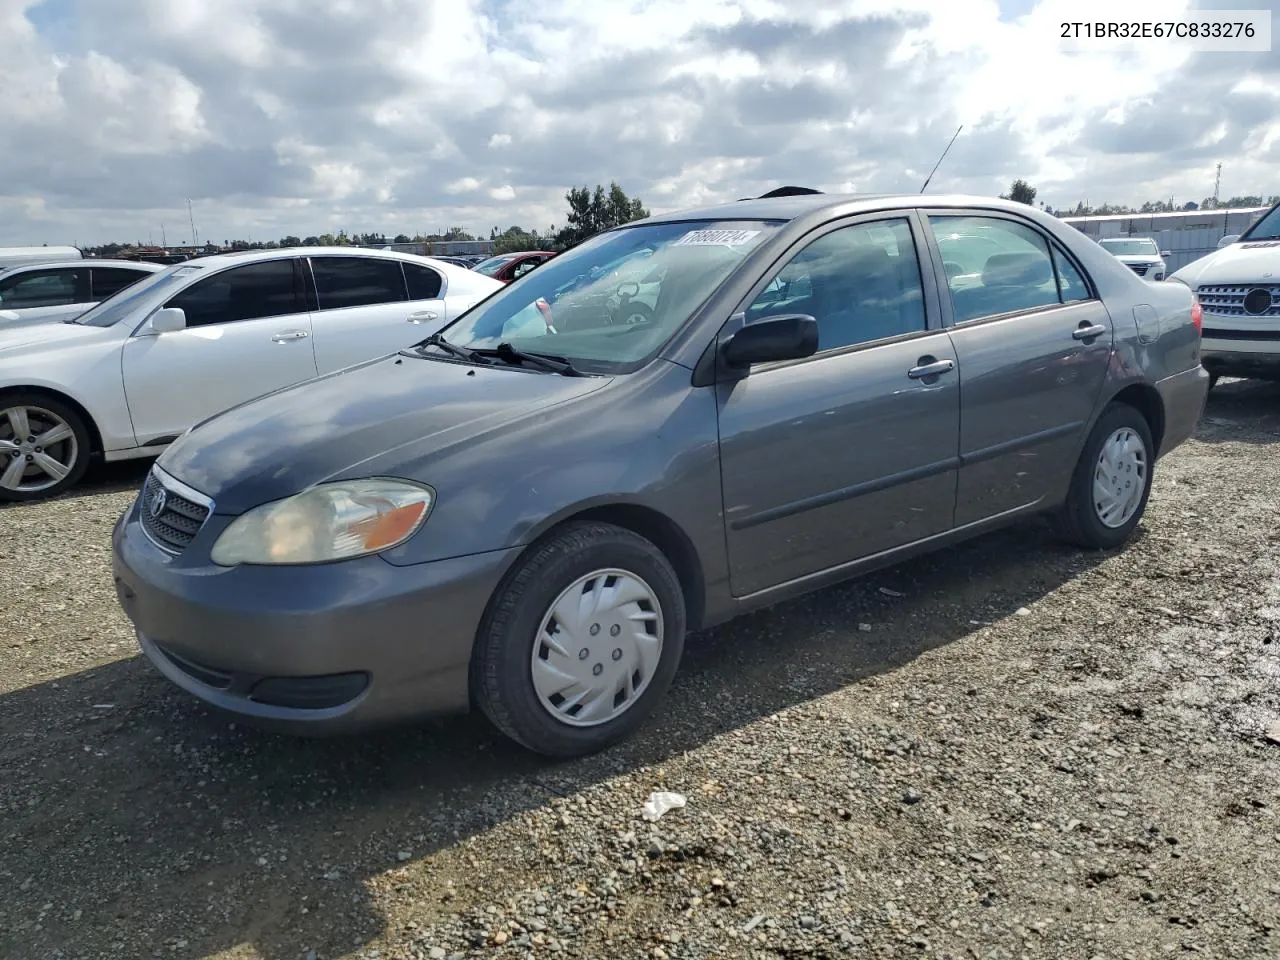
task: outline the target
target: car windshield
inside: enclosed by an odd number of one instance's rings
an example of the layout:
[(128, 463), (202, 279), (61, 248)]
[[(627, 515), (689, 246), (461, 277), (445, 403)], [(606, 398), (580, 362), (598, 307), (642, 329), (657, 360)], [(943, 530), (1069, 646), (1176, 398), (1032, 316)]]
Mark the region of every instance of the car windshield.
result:
[(476, 271), (488, 276), (492, 276), (498, 272), (504, 264), (514, 258), (514, 255), (500, 255), (481, 262), (472, 268)]
[(1263, 217), (1240, 237), (1240, 241), (1252, 241), (1275, 240), (1280, 239), (1280, 203), (1270, 209)]
[(553, 259), (486, 300), (442, 332), (447, 342), (469, 349), (495, 349), (504, 341), (519, 351), (566, 358), (583, 372), (618, 373), (632, 369), (662, 347), (747, 256), (780, 227), (779, 223), (755, 221), (689, 221), (635, 226), (599, 234)]
[(151, 274), (102, 301), (90, 310), (74, 319), (73, 323), (99, 327), (112, 326), (133, 313), (143, 304), (154, 302), (165, 297), (171, 288), (185, 283), (194, 273), (204, 269), (197, 265), (185, 263)]
[(1116, 256), (1151, 256), (1158, 255), (1158, 249), (1154, 241), (1147, 239), (1106, 239), (1099, 243), (1110, 253)]

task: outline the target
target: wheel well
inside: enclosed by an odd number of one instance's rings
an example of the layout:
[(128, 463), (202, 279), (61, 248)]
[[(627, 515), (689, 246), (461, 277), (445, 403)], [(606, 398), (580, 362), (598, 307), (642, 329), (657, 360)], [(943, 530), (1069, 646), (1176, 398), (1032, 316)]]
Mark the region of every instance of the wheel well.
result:
[(68, 406), (81, 417), (90, 436), (91, 445), (93, 454), (101, 454), (103, 450), (103, 442), (100, 432), (93, 418), (82, 404), (67, 395), (56, 390), (42, 387), (9, 387), (0, 389), (0, 403), (8, 396), (18, 395), (43, 396), (56, 400)]
[(1163, 441), (1165, 426), (1165, 416), (1162, 398), (1155, 388), (1147, 384), (1133, 384), (1118, 392), (1111, 402), (1124, 403), (1138, 410), (1146, 420), (1150, 429), (1155, 448), (1154, 455), (1158, 456)]
[(663, 514), (650, 508), (632, 504), (612, 504), (587, 509), (562, 520), (548, 534), (566, 523), (589, 520), (612, 524), (629, 530), (649, 540), (663, 553), (671, 564), (680, 582), (685, 598), (687, 624), (690, 630), (698, 629), (702, 621), (705, 605), (705, 581), (700, 560), (691, 541), (679, 525)]

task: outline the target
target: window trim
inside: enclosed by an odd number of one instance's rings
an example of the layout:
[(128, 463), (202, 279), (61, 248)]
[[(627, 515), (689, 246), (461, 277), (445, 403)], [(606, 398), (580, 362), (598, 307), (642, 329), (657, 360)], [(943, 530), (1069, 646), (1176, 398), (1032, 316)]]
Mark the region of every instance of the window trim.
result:
[(911, 234), (921, 286), (925, 325), (923, 329), (818, 351), (807, 357), (756, 364), (747, 372), (751, 375), (900, 343), (935, 335), (943, 330), (934, 264), (927, 258), (928, 250), (923, 247), (922, 228), (927, 228), (914, 208), (899, 208), (857, 214), (828, 221), (806, 232), (791, 243), (773, 260), (734, 308), (712, 342), (717, 356), (723, 339), (746, 326), (745, 313), (752, 303), (792, 261), (801, 251), (829, 234), (851, 227), (898, 220), (905, 221)]
[(196, 276), (192, 281), (174, 292), (146, 315), (135, 327), (130, 336), (136, 336), (158, 310), (168, 308), (175, 299), (185, 294), (202, 282), (210, 281), (231, 271), (271, 263), (290, 262), (292, 269), (294, 300), (294, 310), (290, 312), (233, 320), (227, 320), (206, 324), (190, 325), (183, 329), (193, 329), (279, 318), (308, 312), (302, 273), (298, 256), (282, 256), (253, 261), (248, 263), (232, 263), (210, 273)]
[[(966, 329), (973, 326), (1059, 310), (1101, 300), (1095, 283), (1076, 257), (1059, 240), (1036, 223), (1011, 211), (979, 208), (946, 208), (922, 207), (916, 210), (925, 230), (925, 237), (935, 268), (934, 273), (941, 305), (944, 329)], [(1042, 239), (1049, 251), (1059, 299), (1057, 303), (1026, 308), (957, 321), (948, 278), (943, 267), (943, 259), (930, 220), (934, 217), (965, 218), (976, 217), (1006, 221), (1029, 229)], [(1054, 258), (1055, 251), (1060, 251), (1075, 268), (1085, 283), (1090, 295), (1087, 299), (1062, 302), (1061, 282)]]

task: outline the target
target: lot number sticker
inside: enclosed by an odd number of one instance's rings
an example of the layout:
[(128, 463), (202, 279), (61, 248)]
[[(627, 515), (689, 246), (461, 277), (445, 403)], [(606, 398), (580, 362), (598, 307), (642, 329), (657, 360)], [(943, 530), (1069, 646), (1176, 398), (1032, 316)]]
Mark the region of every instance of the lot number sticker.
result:
[(744, 244), (759, 235), (760, 231), (742, 230), (696, 230), (685, 234), (672, 245), (716, 245), (735, 246)]

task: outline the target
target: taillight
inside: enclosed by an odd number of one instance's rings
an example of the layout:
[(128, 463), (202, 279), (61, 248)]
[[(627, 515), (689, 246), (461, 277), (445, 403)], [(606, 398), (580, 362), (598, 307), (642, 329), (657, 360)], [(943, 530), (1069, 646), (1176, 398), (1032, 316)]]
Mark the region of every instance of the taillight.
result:
[(1198, 333), (1202, 333), (1202, 308), (1197, 296), (1193, 295), (1193, 304), (1191, 310), (1191, 317), (1193, 325)]

